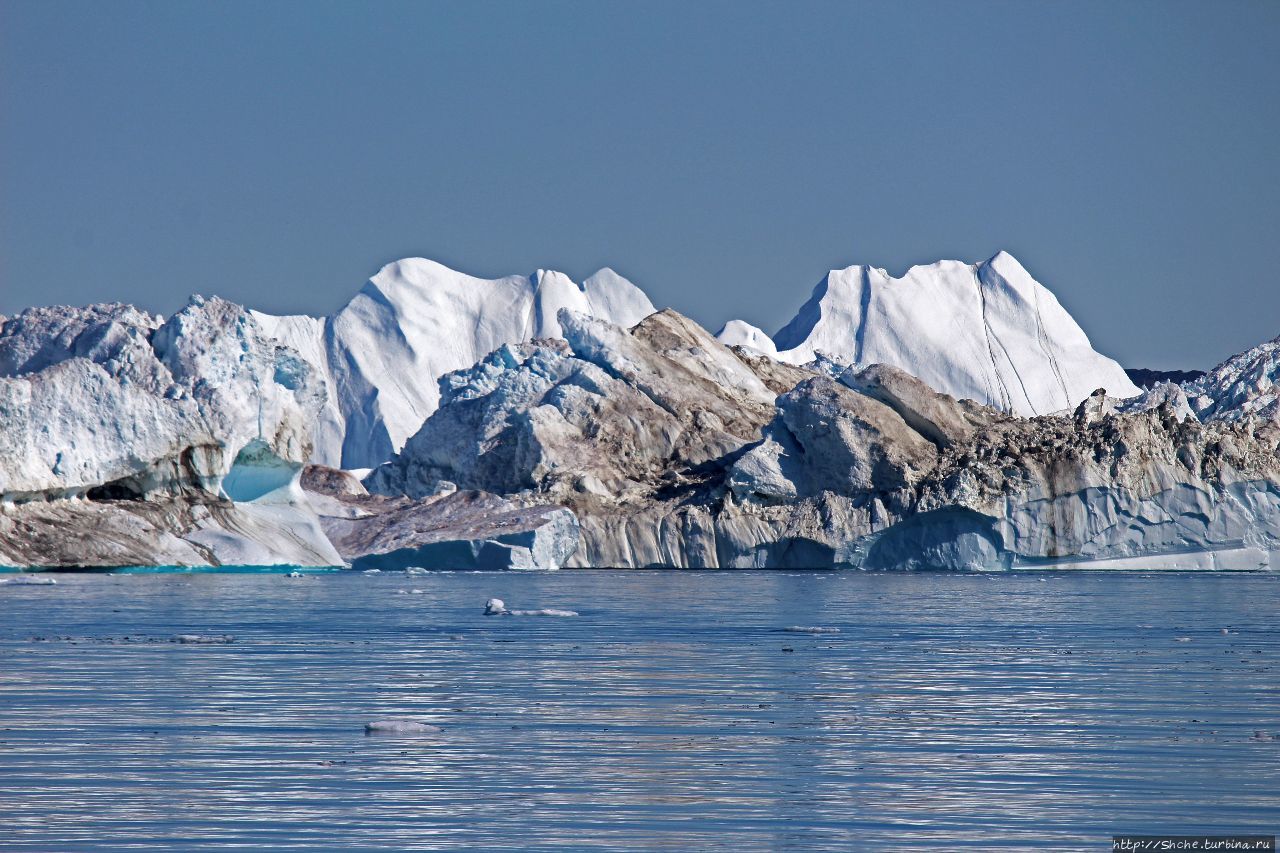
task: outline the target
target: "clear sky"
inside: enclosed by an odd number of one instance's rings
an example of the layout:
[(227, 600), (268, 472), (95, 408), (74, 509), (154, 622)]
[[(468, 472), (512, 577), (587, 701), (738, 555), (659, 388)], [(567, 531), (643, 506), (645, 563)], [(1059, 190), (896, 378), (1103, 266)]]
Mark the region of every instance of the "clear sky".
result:
[(1202, 367), (1280, 333), (1280, 2), (1047, 2), (572, 2), (68, 2), (0, 0), (0, 313), (34, 304), (130, 301), (168, 313), (194, 292), (224, 296), (268, 311), (323, 314), (338, 308), (386, 261), (418, 254), (485, 277), (557, 268), (579, 278), (606, 264), (633, 279), (660, 305), (671, 305), (713, 329), (736, 316), (776, 332), (828, 269), (867, 262), (896, 272), (943, 257), (975, 261), (1009, 249), (1074, 312), (1098, 348), (1133, 366)]

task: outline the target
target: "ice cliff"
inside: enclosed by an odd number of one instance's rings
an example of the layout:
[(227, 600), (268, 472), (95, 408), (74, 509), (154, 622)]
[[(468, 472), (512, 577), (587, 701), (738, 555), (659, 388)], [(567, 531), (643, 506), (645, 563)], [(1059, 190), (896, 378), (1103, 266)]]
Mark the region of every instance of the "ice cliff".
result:
[(1143, 411), (1120, 412), (1121, 401), (1097, 391), (1065, 415), (1022, 417), (936, 391), (904, 371), (888, 365), (788, 364), (743, 347), (729, 348), (688, 319), (670, 311), (658, 312), (629, 330), (567, 310), (558, 318), (565, 340), (501, 347), (478, 364), (442, 378), (440, 406), (394, 460), (374, 471), (365, 482), (374, 492), (423, 496), (444, 480), (526, 502), (567, 506), (578, 518), (583, 542), (570, 564), (599, 566), (955, 568), (982, 569), (1065, 564), (1092, 567), (1257, 568), (1271, 566), (1280, 545), (1280, 425), (1256, 418), (1202, 423), (1164, 400)]
[(970, 399), (1016, 415), (1033, 416), (1072, 408), (1100, 386), (1116, 397), (1130, 397), (1141, 393), (1117, 362), (1095, 352), (1084, 332), (1048, 289), (1036, 281), (1013, 256), (1003, 252), (978, 265), (949, 260), (912, 268), (900, 279), (874, 267), (854, 266), (828, 273), (793, 319), (772, 337), (742, 321), (729, 322), (718, 336), (723, 343), (745, 346), (792, 364), (806, 364), (821, 355), (848, 365), (882, 363), (902, 368), (937, 390), (961, 399)]

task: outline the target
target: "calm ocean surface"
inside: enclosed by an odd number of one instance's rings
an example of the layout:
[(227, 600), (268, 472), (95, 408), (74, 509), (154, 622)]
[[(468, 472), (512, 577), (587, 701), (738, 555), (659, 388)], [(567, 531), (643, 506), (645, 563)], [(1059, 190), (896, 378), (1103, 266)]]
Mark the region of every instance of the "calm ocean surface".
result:
[[(60, 575), (56, 586), (0, 585), (0, 850), (362, 849), (844, 850), (997, 848), (1107, 850), (1116, 832), (1277, 832), (1280, 819), (1280, 576), (1189, 574), (888, 575), (859, 573), (569, 571), (557, 573), (328, 574), (299, 579), (267, 574)], [(409, 716), (443, 727), (438, 735), (366, 736), (366, 721)], [(515, 608), (569, 608), (578, 618), (481, 616), (490, 595)], [(175, 634), (233, 635), (230, 645), (177, 644)], [(839, 627), (833, 634), (788, 633), (794, 625)]]

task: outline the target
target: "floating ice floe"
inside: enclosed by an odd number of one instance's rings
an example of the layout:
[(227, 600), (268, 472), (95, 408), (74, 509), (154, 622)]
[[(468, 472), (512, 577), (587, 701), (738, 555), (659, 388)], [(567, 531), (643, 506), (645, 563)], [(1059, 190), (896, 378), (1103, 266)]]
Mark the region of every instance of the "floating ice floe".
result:
[(366, 723), (365, 728), (366, 734), (423, 734), (436, 733), (441, 731), (440, 727), (414, 720), (406, 719), (387, 719)]
[(557, 609), (538, 609), (532, 610), (508, 609), (502, 599), (495, 598), (489, 598), (485, 604), (484, 616), (534, 616), (557, 617), (575, 617), (579, 615), (576, 611)]
[(363, 570), (363, 574), (367, 575), (380, 574), (382, 570), (375, 568)]
[(405, 569), (405, 573), (408, 575), (424, 575), (428, 573), (428, 570), (424, 568), (415, 566), (410, 566)]
[(840, 633), (841, 628), (835, 627), (811, 626), (800, 626), (789, 626), (783, 629), (785, 632), (815, 634), (833, 634)]
[(229, 644), (235, 641), (231, 635), (208, 635), (186, 634), (178, 634), (171, 637), (171, 642), (182, 644)]
[(23, 574), (8, 578), (0, 578), (0, 585), (56, 585), (57, 582), (55, 578), (32, 575), (27, 575)]

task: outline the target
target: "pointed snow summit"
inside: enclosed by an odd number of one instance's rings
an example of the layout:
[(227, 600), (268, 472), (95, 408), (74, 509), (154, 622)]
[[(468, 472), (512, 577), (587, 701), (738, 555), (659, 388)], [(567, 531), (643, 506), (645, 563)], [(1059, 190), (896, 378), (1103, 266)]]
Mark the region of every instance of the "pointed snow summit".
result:
[(795, 365), (811, 362), (819, 353), (842, 362), (891, 364), (913, 374), (937, 390), (1027, 417), (1071, 408), (1100, 386), (1119, 398), (1141, 393), (1117, 362), (1094, 351), (1085, 333), (1046, 287), (1037, 282), (1011, 254), (1001, 252), (979, 265), (947, 260), (912, 268), (896, 279), (882, 269), (857, 265), (828, 273), (794, 318), (771, 339), (742, 320), (728, 323), (719, 336), (724, 343), (746, 346)]

